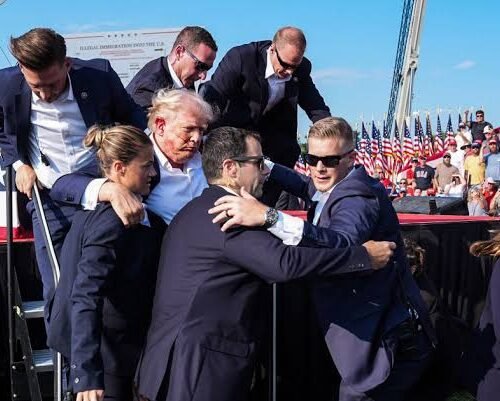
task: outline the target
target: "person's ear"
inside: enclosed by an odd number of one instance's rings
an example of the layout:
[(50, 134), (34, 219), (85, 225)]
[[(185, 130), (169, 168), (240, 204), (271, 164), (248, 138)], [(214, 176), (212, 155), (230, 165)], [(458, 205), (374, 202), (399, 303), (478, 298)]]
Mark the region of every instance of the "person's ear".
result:
[(238, 167), (238, 163), (233, 160), (229, 159), (225, 159), (227, 160), (224, 160), (222, 166), (223, 172), (223, 176), (233, 179), (237, 177), (239, 169)]
[(116, 160), (112, 162), (111, 171), (117, 175), (118, 176), (124, 176), (126, 172), (126, 166), (122, 161)]
[(154, 127), (155, 125), (154, 133), (162, 137), (165, 131), (165, 127), (167, 123), (166, 119), (162, 117), (156, 117), (154, 121)]

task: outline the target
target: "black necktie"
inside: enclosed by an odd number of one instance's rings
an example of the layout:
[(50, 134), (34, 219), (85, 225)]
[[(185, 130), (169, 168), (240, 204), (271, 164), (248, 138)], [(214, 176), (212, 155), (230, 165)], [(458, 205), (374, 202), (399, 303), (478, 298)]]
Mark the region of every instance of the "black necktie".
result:
[(315, 214), (316, 206), (317, 208), (318, 201), (312, 201), (310, 206), (307, 212), (307, 220), (309, 223), (313, 223), (314, 218)]

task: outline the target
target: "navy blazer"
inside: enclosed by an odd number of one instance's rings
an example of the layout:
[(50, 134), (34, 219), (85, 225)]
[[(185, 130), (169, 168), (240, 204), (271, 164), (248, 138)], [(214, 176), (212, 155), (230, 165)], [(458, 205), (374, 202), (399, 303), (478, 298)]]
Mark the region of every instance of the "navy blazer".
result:
[[(116, 122), (134, 125), (144, 130), (147, 126), (145, 113), (134, 102), (126, 92), (118, 76), (106, 59), (96, 59), (86, 61), (74, 58), (69, 73), (74, 95), (87, 128), (97, 123), (104, 124), (111, 124)], [(32, 92), (18, 66), (0, 70), (0, 133), (1, 164), (3, 167), (13, 164), (17, 159), (29, 165), (28, 146), (28, 138), (30, 131), (30, 120)], [(88, 183), (98, 172), (97, 163), (94, 168), (79, 175), (69, 175), (66, 180), (56, 181), (50, 196), (55, 200), (78, 204)]]
[[(341, 279), (311, 280), (311, 289), (315, 309), (331, 355), (345, 383), (360, 392), (365, 392), (383, 382), (390, 373), (394, 349), (385, 345), (384, 336), (392, 329), (410, 317), (400, 289), (402, 283), (409, 300), (417, 311), (426, 332), (433, 341), (435, 340), (427, 309), (422, 299), (418, 288), (411, 274), (405, 254), (397, 215), (383, 187), (378, 181), (367, 175), (365, 169), (359, 166), (335, 186), (322, 210), (317, 226), (305, 221), (301, 246), (341, 247), (358, 245), (370, 240), (395, 242), (397, 246), (394, 256), (386, 268), (366, 274), (354, 274)], [(316, 190), (311, 179), (280, 165), (275, 165), (269, 178), (282, 185), (283, 189), (310, 202)]]
[(196, 400), (233, 401), (246, 399), (251, 383), (257, 346), (263, 338), (266, 311), (271, 307), (265, 301), (266, 283), (283, 281), (311, 274), (327, 276), (349, 272), (370, 270), (368, 256), (364, 246), (344, 249), (316, 249), (284, 246), (282, 242), (262, 228), (245, 229), (239, 228), (223, 233), (207, 212), (218, 198), (229, 193), (217, 186), (210, 186), (197, 198), (188, 203), (173, 219), (163, 240), (151, 323), (145, 347), (139, 363), (136, 379), (140, 393), (152, 400), (165, 399), (172, 401)]
[(161, 240), (165, 226), (161, 218), (148, 211), (151, 227), (139, 225), (126, 229), (110, 205), (106, 203), (98, 205), (95, 211), (80, 211), (75, 216), (71, 228), (66, 237), (61, 254), (61, 278), (53, 297), (49, 302), (48, 345), (66, 357), (70, 363), (72, 386), (74, 393), (104, 387), (103, 373), (133, 377), (149, 324)]
[(152, 98), (156, 91), (163, 88), (171, 88), (173, 85), (173, 80), (170, 73), (167, 62), (167, 57), (161, 57), (148, 62), (137, 73), (129, 83), (126, 88), (127, 91), (138, 105), (140, 105), (146, 112), (150, 106), (151, 107)]
[(268, 112), (264, 114), (269, 98), (268, 82), (265, 78), (265, 73), (267, 61), (267, 51), (272, 41), (260, 41), (231, 48), (220, 62), (210, 81), (201, 86), (200, 93), (208, 102), (215, 105), (222, 114), (217, 122), (217, 126), (230, 126), (255, 130), (261, 134), (263, 151), (266, 156), (279, 163), (289, 166), (294, 166), (300, 152), (297, 140), (297, 106), (301, 107), (307, 114), (311, 121), (315, 122), (331, 115), (329, 110), (311, 79), (311, 62), (305, 57), (300, 65), (294, 72), (291, 79), (286, 83), (284, 98)]

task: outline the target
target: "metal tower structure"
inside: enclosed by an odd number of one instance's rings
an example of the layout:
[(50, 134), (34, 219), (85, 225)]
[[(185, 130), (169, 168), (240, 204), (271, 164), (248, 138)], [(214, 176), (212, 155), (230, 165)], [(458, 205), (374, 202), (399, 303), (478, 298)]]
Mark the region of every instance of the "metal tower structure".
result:
[(425, 8), (426, 0), (405, 0), (402, 17), (392, 84), (387, 119), (388, 129), (390, 133), (395, 119), (400, 129), (405, 118), (411, 115), (411, 105), (413, 94), (413, 87), (416, 71), (418, 64), (420, 35), (422, 27)]

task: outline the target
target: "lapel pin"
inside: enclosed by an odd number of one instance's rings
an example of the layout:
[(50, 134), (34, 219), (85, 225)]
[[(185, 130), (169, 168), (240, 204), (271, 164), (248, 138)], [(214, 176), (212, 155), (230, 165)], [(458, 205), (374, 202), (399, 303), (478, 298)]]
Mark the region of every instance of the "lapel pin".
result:
[(297, 83), (299, 81), (298, 77), (293, 77), (293, 82)]
[(85, 100), (88, 98), (88, 93), (86, 91), (82, 91), (84, 92), (81, 92), (81, 97), (84, 101)]

